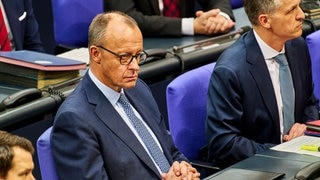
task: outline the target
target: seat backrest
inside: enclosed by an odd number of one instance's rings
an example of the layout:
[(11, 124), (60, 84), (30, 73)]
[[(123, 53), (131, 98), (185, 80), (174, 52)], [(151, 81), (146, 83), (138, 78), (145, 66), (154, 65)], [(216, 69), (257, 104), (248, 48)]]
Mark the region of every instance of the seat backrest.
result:
[(211, 63), (206, 65), (205, 65), (189, 71), (179, 76), (169, 83), (166, 90), (166, 95), (168, 116), (169, 126), (170, 131), (175, 143), (178, 148), (185, 156), (191, 160), (199, 160), (198, 154), (200, 149), (206, 145), (205, 136), (206, 107), (207, 98), (207, 94), (209, 82), (215, 63)]
[(89, 2), (88, 0), (51, 0), (53, 13), (54, 31), (54, 37), (56, 44), (60, 45), (64, 45), (74, 47), (87, 47), (88, 37), (88, 27), (95, 15), (99, 14), (99, 13), (103, 12), (103, 0), (94, 0)]
[(309, 50), (311, 59), (312, 67), (312, 73), (314, 85), (314, 92), (317, 98), (318, 97), (320, 100), (320, 30), (318, 30), (306, 36), (306, 40)]
[(58, 178), (55, 166), (53, 159), (51, 148), (50, 139), (52, 127), (50, 127), (43, 133), (41, 135), (38, 139), (37, 142), (37, 152), (39, 163), (41, 174), (42, 179), (45, 180), (58, 180)]
[(243, 7), (243, 0), (230, 0), (231, 5), (232, 9), (234, 9), (238, 8)]

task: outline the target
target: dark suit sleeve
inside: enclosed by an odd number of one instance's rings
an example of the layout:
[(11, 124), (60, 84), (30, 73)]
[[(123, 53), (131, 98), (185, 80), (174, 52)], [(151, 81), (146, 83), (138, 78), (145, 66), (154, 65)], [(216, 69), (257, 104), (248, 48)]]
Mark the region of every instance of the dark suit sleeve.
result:
[(131, 0), (105, 0), (104, 2), (105, 10), (117, 10), (125, 13), (129, 15), (134, 18), (137, 22), (144, 36), (161, 36), (165, 35), (172, 36), (182, 36), (181, 27), (181, 18), (174, 18), (164, 17), (160, 15), (159, 5), (149, 0), (143, 0), (139, 1)]
[(229, 15), (229, 17), (233, 20), (235, 20), (232, 10), (231, 5), (229, 0), (204, 0), (204, 2), (201, 2), (201, 0), (198, 1), (201, 3), (202, 3), (202, 7), (206, 8), (203, 10), (207, 11), (211, 9), (215, 9), (217, 8), (221, 10), (223, 12)]
[(79, 180), (84, 179), (109, 179), (104, 168), (104, 164), (99, 145), (95, 134), (91, 127), (87, 123), (83, 123), (83, 119), (89, 120), (89, 117), (84, 117), (78, 113), (70, 112), (66, 111), (61, 113), (56, 117), (57, 119), (54, 127), (53, 128), (51, 139), (51, 145), (56, 167), (58, 173), (59, 179), (64, 180), (70, 179), (75, 179)]
[(43, 46), (40, 37), (38, 23), (35, 17), (32, 6), (31, 0), (25, 0), (25, 9), (27, 13), (27, 16), (25, 22), (24, 30), (21, 30), (25, 32), (24, 35), (23, 45), (23, 49), (31, 50), (35, 51), (44, 52)]

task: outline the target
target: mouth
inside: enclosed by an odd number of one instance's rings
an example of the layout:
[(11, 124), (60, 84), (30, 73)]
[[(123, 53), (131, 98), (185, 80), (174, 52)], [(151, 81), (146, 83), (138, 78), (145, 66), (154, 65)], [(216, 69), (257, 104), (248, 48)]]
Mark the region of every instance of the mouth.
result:
[(135, 76), (131, 76), (125, 77), (126, 80), (131, 81), (136, 81), (138, 77), (137, 75), (133, 75)]

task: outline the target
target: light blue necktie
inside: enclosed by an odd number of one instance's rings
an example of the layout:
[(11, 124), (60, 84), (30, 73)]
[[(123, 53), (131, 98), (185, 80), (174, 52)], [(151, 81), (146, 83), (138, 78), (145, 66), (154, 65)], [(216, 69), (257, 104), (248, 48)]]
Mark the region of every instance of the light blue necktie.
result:
[(168, 172), (170, 167), (169, 163), (164, 154), (156, 142), (152, 137), (150, 133), (142, 122), (134, 113), (127, 99), (123, 93), (120, 93), (120, 97), (118, 101), (122, 106), (125, 112), (129, 118), (131, 122), (137, 131), (140, 137), (146, 146), (149, 152), (160, 169), (163, 173), (167, 173)]
[(287, 134), (294, 123), (294, 113), (295, 99), (293, 83), (291, 74), (285, 54), (281, 53), (274, 57), (275, 61), (280, 65), (279, 72), (280, 84), (281, 94), (283, 106), (283, 118), (284, 124), (283, 122), (284, 128), (284, 134)]

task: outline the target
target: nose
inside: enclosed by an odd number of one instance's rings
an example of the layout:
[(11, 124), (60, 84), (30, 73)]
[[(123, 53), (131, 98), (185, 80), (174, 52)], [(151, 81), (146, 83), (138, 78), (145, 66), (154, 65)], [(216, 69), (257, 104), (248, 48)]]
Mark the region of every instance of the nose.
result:
[(298, 8), (299, 10), (297, 17), (298, 20), (302, 20), (305, 19), (305, 14), (301, 8), (301, 7)]
[(138, 63), (137, 57), (134, 56), (132, 61), (131, 62), (130, 64), (129, 62), (129, 67), (130, 69), (139, 70), (140, 67)]

